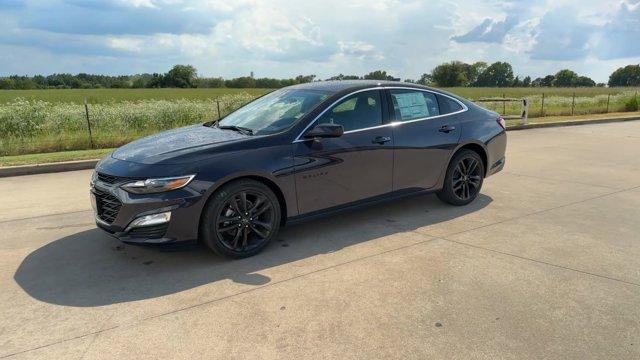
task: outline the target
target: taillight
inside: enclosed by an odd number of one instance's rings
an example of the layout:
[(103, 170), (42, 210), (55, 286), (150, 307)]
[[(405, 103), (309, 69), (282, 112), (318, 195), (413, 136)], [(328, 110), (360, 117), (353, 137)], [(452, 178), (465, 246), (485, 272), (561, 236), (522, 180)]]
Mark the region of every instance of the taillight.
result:
[(497, 121), (497, 122), (502, 128), (506, 130), (506, 123), (503, 117), (499, 116), (496, 121)]

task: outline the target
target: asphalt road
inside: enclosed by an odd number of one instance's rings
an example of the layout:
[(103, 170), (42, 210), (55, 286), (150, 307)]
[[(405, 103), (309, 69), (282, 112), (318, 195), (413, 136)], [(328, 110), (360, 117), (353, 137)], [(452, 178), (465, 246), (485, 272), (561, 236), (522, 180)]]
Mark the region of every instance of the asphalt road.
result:
[(90, 170), (0, 179), (0, 358), (255, 358), (319, 358), (323, 359), (378, 358), (461, 358), (636, 359), (640, 357), (640, 122), (632, 122), (510, 132), (506, 170), (487, 180), (480, 199), (465, 208), (446, 207), (431, 194), (286, 228), (262, 255), (239, 261), (222, 260), (200, 248), (161, 250), (123, 245), (97, 230), (93, 223), (87, 194)]

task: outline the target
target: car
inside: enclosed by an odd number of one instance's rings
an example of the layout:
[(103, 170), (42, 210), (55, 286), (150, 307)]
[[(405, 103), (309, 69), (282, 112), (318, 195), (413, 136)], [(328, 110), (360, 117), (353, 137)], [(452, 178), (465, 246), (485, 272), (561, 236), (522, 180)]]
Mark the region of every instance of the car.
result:
[(275, 237), (280, 227), (313, 217), (412, 194), (434, 192), (444, 202), (458, 206), (469, 204), (478, 196), (485, 178), (501, 170), (505, 163), (506, 137), (505, 122), (499, 115), (451, 93), (410, 83), (360, 80), (315, 82), (283, 88), (264, 95), (218, 120), (171, 130), (136, 140), (113, 151), (97, 164), (91, 180), (91, 196), (97, 226), (126, 243), (141, 244), (161, 244), (198, 241), (219, 254), (233, 258), (243, 258), (259, 253)]

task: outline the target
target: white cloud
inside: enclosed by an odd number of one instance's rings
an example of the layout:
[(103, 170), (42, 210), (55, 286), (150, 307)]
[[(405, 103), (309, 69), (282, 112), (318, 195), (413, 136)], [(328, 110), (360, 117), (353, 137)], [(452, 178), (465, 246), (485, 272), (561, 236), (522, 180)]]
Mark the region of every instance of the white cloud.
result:
[[(165, 71), (175, 63), (194, 64), (204, 76), (240, 76), (255, 71), (258, 76), (290, 77), (299, 74), (317, 74), (321, 79), (337, 74), (361, 74), (380, 68), (397, 77), (416, 78), (444, 61), (509, 61), (517, 74), (537, 76), (569, 67), (603, 81), (620, 62), (640, 63), (640, 43), (636, 39), (640, 29), (640, 1), (560, 0), (542, 0), (478, 1), (470, 0), (432, 1), (408, 0), (325, 0), (321, 1), (251, 0), (57, 0), (42, 2), (31, 0), (12, 0), (0, 3), (0, 47), (28, 56), (31, 51), (33, 61), (0, 62), (0, 73), (49, 73), (53, 71), (108, 73)], [(39, 62), (35, 59), (54, 59)]]

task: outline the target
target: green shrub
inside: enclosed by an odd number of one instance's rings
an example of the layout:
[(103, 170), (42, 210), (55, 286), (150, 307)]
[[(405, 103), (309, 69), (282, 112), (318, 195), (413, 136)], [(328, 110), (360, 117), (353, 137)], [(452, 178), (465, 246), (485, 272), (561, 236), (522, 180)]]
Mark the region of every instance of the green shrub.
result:
[(628, 99), (625, 103), (625, 110), (628, 111), (638, 111), (639, 107), (637, 96), (638, 95), (634, 95), (634, 96)]

